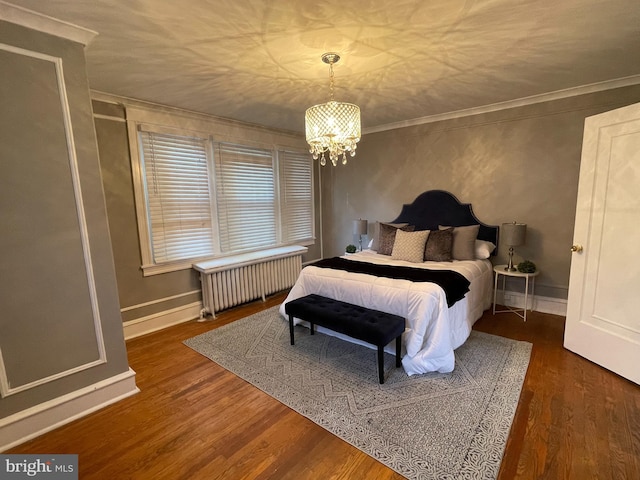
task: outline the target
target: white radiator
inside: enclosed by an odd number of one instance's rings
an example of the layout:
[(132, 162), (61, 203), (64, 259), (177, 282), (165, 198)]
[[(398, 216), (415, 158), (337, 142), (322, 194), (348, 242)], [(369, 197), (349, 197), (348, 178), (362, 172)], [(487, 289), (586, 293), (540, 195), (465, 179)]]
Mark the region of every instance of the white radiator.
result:
[(194, 264), (193, 267), (200, 272), (204, 310), (215, 317), (215, 313), (228, 308), (260, 298), (264, 301), (265, 296), (292, 287), (297, 279), (302, 267), (302, 254), (307, 251), (307, 247), (291, 246), (232, 256)]

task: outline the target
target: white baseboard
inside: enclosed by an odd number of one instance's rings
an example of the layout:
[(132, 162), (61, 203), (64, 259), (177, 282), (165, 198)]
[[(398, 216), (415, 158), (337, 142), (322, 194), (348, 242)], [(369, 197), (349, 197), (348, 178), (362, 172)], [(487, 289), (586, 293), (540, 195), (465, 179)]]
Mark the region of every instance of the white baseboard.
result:
[(200, 317), (200, 313), (203, 308), (203, 303), (200, 301), (185, 305), (129, 321), (123, 323), (125, 340), (133, 338), (163, 329), (171, 326), (189, 321)]
[(70, 393), (35, 406), (9, 416), (0, 420), (0, 452), (4, 451), (107, 406), (140, 392), (135, 383), (135, 373), (131, 368), (127, 371)]
[[(532, 300), (529, 296), (529, 308), (535, 311), (557, 315), (566, 317), (567, 309), (567, 299), (547, 297), (535, 295)], [(496, 302), (499, 304), (516, 308), (523, 308), (524, 304), (524, 293), (510, 291), (506, 291), (503, 298), (501, 289), (497, 294)]]

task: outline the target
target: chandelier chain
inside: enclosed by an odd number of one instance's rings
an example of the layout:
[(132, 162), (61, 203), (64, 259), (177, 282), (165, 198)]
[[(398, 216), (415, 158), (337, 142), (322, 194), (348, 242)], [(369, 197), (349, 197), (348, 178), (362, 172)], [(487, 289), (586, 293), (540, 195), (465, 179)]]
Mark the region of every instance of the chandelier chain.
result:
[(334, 101), (334, 80), (333, 61), (330, 61), (329, 65), (330, 71), (330, 101)]

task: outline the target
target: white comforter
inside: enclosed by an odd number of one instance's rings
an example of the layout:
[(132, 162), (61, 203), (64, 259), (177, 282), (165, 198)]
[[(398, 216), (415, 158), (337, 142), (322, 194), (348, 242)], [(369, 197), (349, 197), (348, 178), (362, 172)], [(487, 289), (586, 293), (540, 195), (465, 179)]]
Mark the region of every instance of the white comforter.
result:
[[(454, 350), (464, 343), (469, 335), (473, 324), (491, 304), (492, 266), (488, 260), (413, 263), (393, 260), (389, 256), (379, 255), (371, 250), (344, 257), (350, 260), (382, 264), (391, 264), (422, 268), (458, 271), (471, 282), (470, 290), (465, 297), (449, 308), (442, 288), (432, 283), (393, 279), (311, 266), (304, 268), (284, 303), (280, 307), (280, 314), (286, 319), (284, 304), (291, 300), (313, 293), (370, 308), (399, 315), (407, 319), (407, 327), (403, 337), (403, 343), (406, 353), (401, 362), (408, 375), (437, 371), (443, 373), (452, 371), (455, 363)], [(319, 327), (319, 331), (352, 341), (356, 340)], [(389, 351), (395, 352), (390, 344)]]

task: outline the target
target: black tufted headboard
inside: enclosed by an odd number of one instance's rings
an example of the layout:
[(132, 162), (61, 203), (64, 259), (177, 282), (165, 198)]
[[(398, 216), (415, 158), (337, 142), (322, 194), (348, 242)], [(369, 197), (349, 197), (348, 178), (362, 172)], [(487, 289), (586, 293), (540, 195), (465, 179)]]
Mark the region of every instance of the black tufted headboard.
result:
[[(463, 204), (451, 193), (441, 190), (430, 190), (421, 194), (410, 204), (404, 204), (400, 215), (390, 223), (408, 223), (415, 226), (417, 230), (437, 230), (439, 225), (453, 226), (480, 225), (478, 239), (493, 242), (497, 247), (499, 236), (499, 227), (486, 224), (480, 221), (475, 215), (470, 204)], [(492, 254), (495, 255), (498, 249), (496, 248)]]

